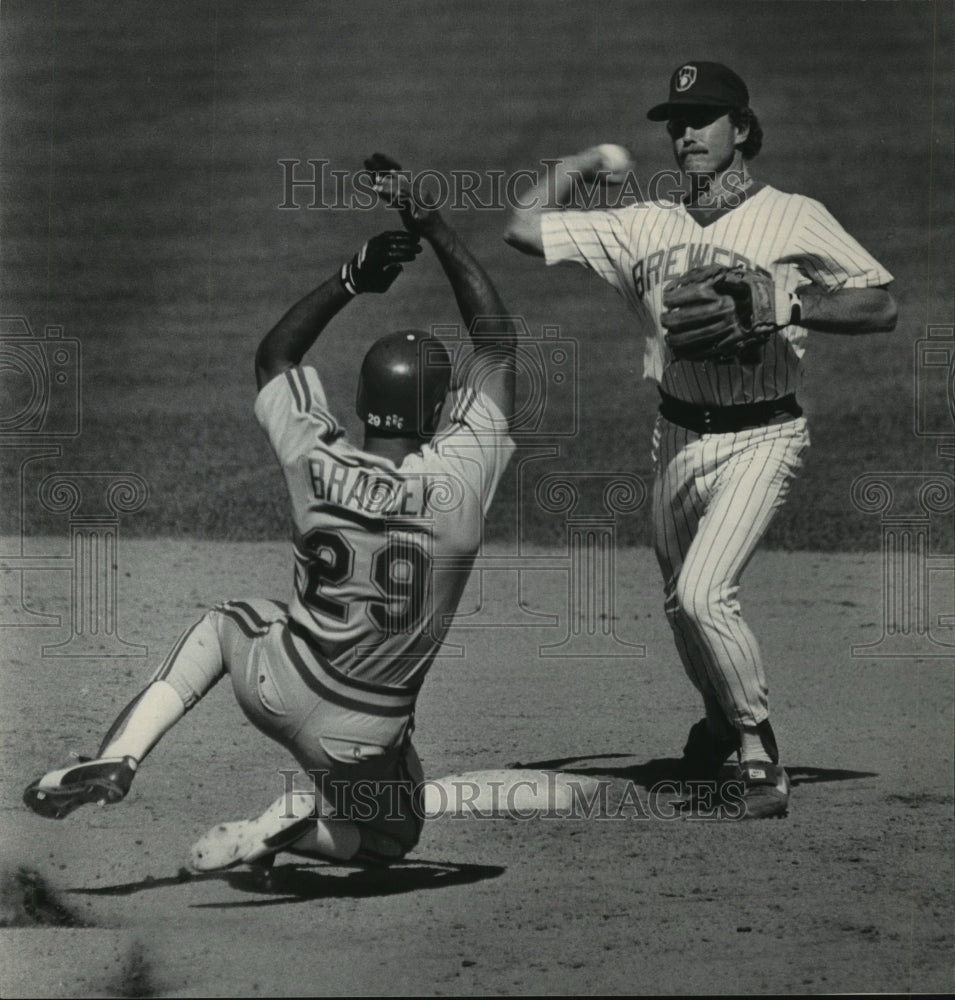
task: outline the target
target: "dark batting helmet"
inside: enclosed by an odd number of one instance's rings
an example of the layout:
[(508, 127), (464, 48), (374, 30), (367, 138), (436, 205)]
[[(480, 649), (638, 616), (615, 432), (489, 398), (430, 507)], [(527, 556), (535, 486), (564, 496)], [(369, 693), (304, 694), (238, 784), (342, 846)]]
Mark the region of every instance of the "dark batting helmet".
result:
[(356, 412), (369, 431), (379, 435), (430, 437), (437, 428), (442, 405), (449, 389), (452, 367), (450, 354), (441, 341), (419, 330), (400, 330), (384, 336), (372, 345), (363, 361), (357, 391)]

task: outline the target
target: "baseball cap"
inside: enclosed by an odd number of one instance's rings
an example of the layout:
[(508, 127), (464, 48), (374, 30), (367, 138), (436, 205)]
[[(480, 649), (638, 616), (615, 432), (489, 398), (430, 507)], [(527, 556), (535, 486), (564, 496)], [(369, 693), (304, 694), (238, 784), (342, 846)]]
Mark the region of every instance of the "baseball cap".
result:
[(666, 121), (682, 108), (691, 107), (746, 107), (749, 103), (749, 95), (746, 85), (738, 75), (726, 66), (719, 63), (704, 61), (695, 61), (682, 64), (671, 76), (669, 100), (650, 109), (646, 116), (653, 121)]

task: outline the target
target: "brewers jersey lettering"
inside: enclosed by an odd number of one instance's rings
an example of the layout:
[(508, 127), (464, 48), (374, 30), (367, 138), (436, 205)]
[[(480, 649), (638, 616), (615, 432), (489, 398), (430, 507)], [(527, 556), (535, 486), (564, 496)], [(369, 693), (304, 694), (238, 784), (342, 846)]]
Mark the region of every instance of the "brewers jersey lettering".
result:
[(666, 347), (660, 322), (663, 288), (671, 280), (699, 265), (742, 263), (763, 268), (771, 274), (777, 289), (777, 315), (789, 315), (789, 293), (810, 281), (830, 290), (846, 287), (870, 287), (888, 284), (893, 277), (853, 239), (820, 203), (800, 195), (784, 193), (766, 185), (705, 227), (693, 218), (681, 202), (647, 202), (612, 210), (548, 212), (541, 215), (541, 236), (547, 265), (573, 261), (593, 270), (621, 294), (636, 317), (638, 330), (645, 335), (644, 376), (659, 383), (664, 392), (688, 402), (726, 406), (777, 398), (798, 391), (806, 333), (801, 327), (785, 327), (769, 340), (761, 364), (741, 366), (673, 360)]
[(422, 682), (457, 607), (481, 538), (485, 513), (513, 450), (505, 418), (485, 395), (468, 388), (455, 395), (448, 428), (399, 466), (350, 445), (328, 408), (322, 384), (314, 367), (294, 367), (263, 386), (254, 409), (281, 464), (291, 503), (294, 527), (295, 579), (289, 617), (303, 628), (339, 674), (380, 685), (417, 687)]

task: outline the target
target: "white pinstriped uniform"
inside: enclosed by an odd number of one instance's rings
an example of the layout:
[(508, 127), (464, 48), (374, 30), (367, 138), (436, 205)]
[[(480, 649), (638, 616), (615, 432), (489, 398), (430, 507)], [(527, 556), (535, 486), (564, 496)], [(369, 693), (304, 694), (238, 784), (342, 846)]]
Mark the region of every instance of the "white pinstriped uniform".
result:
[[(675, 361), (669, 352), (660, 320), (664, 285), (693, 267), (714, 263), (754, 265), (771, 272), (777, 291), (777, 316), (789, 316), (791, 292), (810, 282), (829, 290), (883, 286), (893, 278), (817, 201), (763, 186), (714, 220), (702, 225), (678, 202), (643, 203), (611, 210), (546, 212), (541, 215), (542, 243), (547, 264), (574, 262), (592, 269), (623, 296), (645, 338), (644, 371), (666, 394), (684, 402), (711, 407), (726, 407), (780, 399), (799, 390), (807, 330), (787, 325), (771, 337), (758, 364)], [(768, 717), (768, 694), (758, 643), (741, 616), (738, 598), (740, 577), (773, 516), (785, 500), (809, 443), (807, 424), (802, 416), (731, 433), (696, 433), (658, 416), (653, 434), (654, 488), (654, 545), (664, 578), (665, 606), (684, 668), (710, 709), (715, 701), (733, 727), (754, 726)]]

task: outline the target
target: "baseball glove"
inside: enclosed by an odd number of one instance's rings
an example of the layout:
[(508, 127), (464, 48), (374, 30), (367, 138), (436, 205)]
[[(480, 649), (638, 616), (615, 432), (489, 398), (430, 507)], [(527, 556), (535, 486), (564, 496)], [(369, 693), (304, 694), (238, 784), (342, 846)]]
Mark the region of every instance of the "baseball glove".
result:
[(679, 360), (701, 361), (706, 360), (757, 363), (765, 342), (778, 327), (775, 314), (775, 293), (773, 279), (766, 270), (738, 265), (731, 267), (715, 264), (692, 269), (668, 284), (664, 289), (661, 321), (666, 330), (665, 339), (674, 357)]

